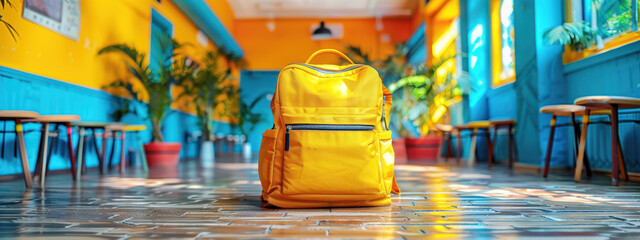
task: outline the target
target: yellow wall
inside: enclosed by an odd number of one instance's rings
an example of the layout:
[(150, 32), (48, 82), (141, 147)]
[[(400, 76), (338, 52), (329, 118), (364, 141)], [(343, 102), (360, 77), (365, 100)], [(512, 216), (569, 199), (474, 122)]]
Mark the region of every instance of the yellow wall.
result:
[(225, 26), (231, 33), (234, 29), (235, 15), (233, 11), (227, 0), (205, 0), (205, 1), (213, 11), (219, 19)]
[[(275, 24), (275, 30), (271, 33), (266, 26), (268, 19), (237, 20), (234, 25), (234, 35), (245, 52), (245, 56), (249, 64), (248, 69), (279, 69), (291, 63), (304, 62), (314, 51), (325, 48), (334, 48), (340, 50), (344, 50), (347, 44), (359, 46), (374, 59), (383, 57), (394, 52), (394, 43), (406, 41), (412, 32), (412, 18), (395, 18), (383, 19), (384, 28), (380, 33), (376, 29), (375, 19), (331, 19), (324, 21), (328, 24), (342, 23), (344, 35), (342, 39), (316, 41), (311, 39), (311, 25), (320, 23), (320, 19), (278, 19), (272, 20)], [(331, 63), (337, 63), (337, 58), (322, 57), (316, 62)], [(381, 34), (387, 34), (391, 37), (389, 42), (381, 42)]]
[[(0, 30), (0, 65), (11, 68), (95, 89), (99, 89), (113, 80), (128, 76), (120, 55), (96, 56), (99, 49), (107, 45), (117, 43), (126, 43), (131, 44), (148, 54), (150, 42), (151, 9), (154, 8), (173, 24), (174, 36), (178, 41), (191, 43), (193, 47), (187, 51), (189, 55), (196, 59), (200, 57), (203, 48), (196, 40), (197, 27), (170, 1), (162, 1), (161, 5), (152, 0), (122, 0), (118, 1), (85, 0), (80, 1), (81, 17), (79, 38), (77, 42), (22, 18), (22, 1), (13, 1), (15, 9), (6, 8), (2, 13), (3, 19), (11, 23), (18, 31), (21, 37), (15, 43), (5, 29)], [(209, 48), (213, 48), (213, 44), (208, 42)]]

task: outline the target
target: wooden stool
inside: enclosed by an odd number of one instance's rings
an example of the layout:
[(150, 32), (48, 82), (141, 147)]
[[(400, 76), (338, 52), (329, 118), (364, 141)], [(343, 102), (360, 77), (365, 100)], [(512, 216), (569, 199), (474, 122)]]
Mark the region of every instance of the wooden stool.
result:
[[(138, 133), (137, 135), (136, 133), (136, 140), (138, 149), (138, 153), (139, 151), (142, 162), (143, 170), (145, 173), (148, 172), (148, 166), (146, 156), (144, 151), (143, 142), (142, 138), (139, 135), (140, 132), (144, 131), (148, 128), (144, 125), (126, 125), (124, 129), (125, 132), (131, 132)], [(124, 168), (122, 168), (122, 171), (124, 171)]]
[[(497, 141), (497, 135), (500, 128), (507, 128), (508, 134), (508, 167), (511, 168), (513, 167), (513, 150), (515, 150), (515, 146), (513, 138), (513, 129), (516, 123), (516, 119), (505, 119), (503, 120), (491, 120), (490, 125), (494, 130), (494, 137), (492, 142), (489, 146), (494, 147), (495, 145), (495, 141)], [(490, 153), (492, 153), (493, 149), (490, 149)], [(493, 160), (488, 164), (493, 164)]]
[[(567, 117), (571, 117), (571, 126), (573, 127), (574, 135), (574, 142), (576, 153), (575, 159), (579, 158), (577, 156), (579, 148), (579, 139), (581, 139), (580, 127), (579, 126), (575, 119), (578, 116), (584, 116), (586, 109), (584, 106), (574, 105), (549, 105), (541, 108), (540, 111), (543, 114), (552, 114), (552, 118), (550, 122), (550, 132), (548, 146), (546, 151), (545, 160), (545, 164), (543, 170), (543, 177), (548, 177), (549, 168), (553, 145), (553, 141), (556, 127), (557, 127), (556, 120), (558, 116)], [(592, 177), (592, 171), (587, 157), (585, 154), (584, 159), (588, 177)], [(592, 115), (598, 114), (599, 115), (609, 114), (611, 111), (592, 111), (591, 114)]]
[[(125, 132), (125, 128), (127, 125), (123, 123), (112, 123), (104, 127), (106, 132), (111, 132), (111, 136), (113, 141), (110, 153), (108, 160), (108, 169), (110, 172), (112, 168), (113, 156), (115, 147), (117, 139), (121, 140), (120, 164), (121, 175), (124, 174), (125, 154), (125, 141), (126, 137)], [(104, 142), (107, 139), (105, 134)], [(120, 134), (118, 138), (118, 133)]]
[(589, 118), (591, 114), (592, 110), (610, 110), (612, 149), (612, 184), (616, 187), (619, 183), (619, 178), (621, 173), (625, 180), (628, 180), (628, 176), (620, 144), (618, 125), (618, 113), (619, 109), (625, 109), (640, 108), (640, 98), (635, 98), (615, 96), (587, 96), (576, 99), (574, 104), (586, 107), (584, 116), (583, 117), (583, 124), (582, 133), (580, 139), (579, 152), (575, 170), (574, 181), (578, 182), (581, 178), (582, 169), (586, 143), (586, 132), (589, 122)]
[(27, 111), (6, 111), (0, 110), (0, 121), (14, 121), (15, 125), (16, 132), (17, 138), (17, 143), (19, 146), (24, 178), (26, 187), (31, 189), (32, 183), (27, 154), (25, 145), (22, 125), (22, 121), (27, 119), (31, 119), (39, 116), (39, 114), (35, 112)]
[(41, 187), (44, 187), (46, 175), (48, 170), (48, 155), (47, 157), (49, 137), (51, 136), (50, 128), (50, 124), (64, 124), (67, 129), (67, 133), (69, 157), (71, 165), (71, 174), (74, 181), (76, 180), (76, 175), (75, 164), (76, 160), (74, 154), (72, 143), (72, 131), (70, 122), (80, 120), (80, 117), (76, 115), (41, 115), (35, 118), (26, 120), (24, 122), (42, 123), (42, 132), (40, 141), (38, 158), (35, 171), (34, 176), (38, 175), (38, 171), (40, 168), (40, 183)]
[(452, 141), (451, 143), (452, 133), (454, 129), (455, 128), (451, 125), (445, 124), (438, 124), (435, 126), (435, 130), (441, 133), (441, 140), (440, 144), (438, 148), (438, 154), (437, 156), (440, 161), (441, 159), (443, 146), (446, 146), (445, 157), (444, 155), (445, 160), (450, 157), (452, 156)]
[[(471, 139), (470, 149), (469, 153), (468, 166), (471, 167), (476, 160), (475, 157), (476, 145), (477, 141), (477, 137), (479, 129), (485, 129), (485, 136), (487, 139), (487, 147), (489, 151), (488, 158), (489, 166), (492, 166), (493, 160), (493, 148), (490, 136), (490, 129), (491, 125), (490, 121), (474, 121), (469, 123), (465, 125), (459, 125), (454, 127), (458, 132), (458, 139), (460, 139), (461, 132), (466, 130), (470, 130), (472, 138)], [(458, 154), (460, 157), (461, 152), (459, 148)], [(458, 140), (459, 144), (462, 141)]]
[[(92, 139), (94, 148), (97, 154), (99, 166), (100, 174), (104, 174), (104, 152), (106, 140), (104, 138), (107, 132), (103, 129), (110, 123), (99, 122), (81, 121), (75, 121), (70, 124), (79, 128), (78, 132), (79, 136), (77, 148), (77, 157), (78, 161), (76, 173), (76, 179), (81, 179), (82, 172), (85, 165), (84, 158), (85, 160), (85, 137), (88, 130), (91, 130), (93, 135)], [(96, 137), (96, 130), (103, 130), (103, 134), (102, 148), (98, 148)]]

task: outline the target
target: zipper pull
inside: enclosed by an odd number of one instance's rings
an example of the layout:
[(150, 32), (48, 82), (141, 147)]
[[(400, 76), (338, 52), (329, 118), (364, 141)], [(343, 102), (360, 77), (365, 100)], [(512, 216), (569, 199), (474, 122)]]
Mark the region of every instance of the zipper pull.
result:
[(285, 144), (284, 150), (287, 151), (289, 150), (289, 139), (290, 131), (292, 128), (292, 126), (291, 125), (287, 125), (286, 127)]

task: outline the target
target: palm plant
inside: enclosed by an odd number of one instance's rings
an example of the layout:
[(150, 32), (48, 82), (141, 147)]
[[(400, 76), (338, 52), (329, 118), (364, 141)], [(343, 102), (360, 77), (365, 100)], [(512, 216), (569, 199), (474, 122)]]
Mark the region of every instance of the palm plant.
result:
[(145, 63), (146, 54), (139, 51), (133, 46), (125, 44), (115, 44), (102, 48), (98, 53), (99, 56), (107, 53), (119, 53), (124, 55), (126, 60), (127, 68), (130, 74), (137, 79), (140, 84), (144, 89), (135, 88), (131, 81), (120, 79), (104, 87), (106, 88), (121, 88), (126, 90), (133, 99), (142, 100), (142, 94), (146, 93), (148, 99), (147, 112), (152, 124), (152, 142), (164, 141), (162, 130), (163, 121), (170, 110), (170, 106), (173, 101), (170, 91), (172, 85), (181, 82), (186, 81), (185, 79), (193, 77), (193, 73), (195, 69), (195, 65), (186, 60), (186, 57), (176, 58), (180, 55), (178, 51), (184, 46), (168, 35), (159, 36), (162, 52), (170, 53), (157, 60), (160, 62), (160, 69), (158, 73), (153, 73), (150, 68), (149, 64)]
[(392, 109), (398, 119), (396, 128), (401, 128), (404, 121), (411, 121), (424, 135), (435, 123), (430, 116), (444, 103), (462, 95), (462, 91), (453, 81), (457, 79), (448, 71), (444, 77), (438, 77), (437, 72), (444, 64), (456, 56), (451, 56), (435, 60), (428, 67), (420, 67), (415, 70), (417, 74), (405, 77), (391, 84), (389, 90), (396, 95), (401, 89), (399, 97), (394, 98), (394, 106)]
[(202, 132), (202, 141), (211, 141), (211, 135), (214, 130), (212, 123), (212, 117), (216, 108), (220, 103), (220, 97), (225, 91), (223, 84), (229, 77), (229, 73), (221, 70), (219, 63), (222, 59), (222, 55), (220, 51), (208, 51), (202, 59), (202, 63), (192, 78), (184, 78), (185, 81), (179, 83), (183, 90), (177, 98), (189, 97), (189, 100), (185, 102), (187, 106), (193, 105), (196, 109), (196, 113), (199, 119)]
[(245, 136), (244, 141), (248, 140), (248, 133), (250, 133), (254, 130), (258, 123), (262, 122), (264, 120), (261, 114), (257, 113), (253, 110), (257, 103), (265, 97), (268, 93), (263, 93), (257, 97), (249, 103), (243, 101), (244, 97), (240, 97), (238, 101), (239, 102), (238, 115), (237, 120), (239, 129), (242, 135)]
[[(4, 16), (0, 15), (0, 23), (4, 24), (10, 34), (14, 40), (15, 41), (17, 42), (17, 40), (16, 36), (20, 37), (16, 29), (9, 23), (2, 19), (2, 17)], [(9, 6), (10, 8), (14, 8), (14, 6), (11, 2), (11, 0), (0, 0), (0, 6), (2, 6), (3, 11), (5, 8), (5, 6)]]
[(596, 35), (596, 31), (592, 29), (588, 23), (566, 23), (555, 27), (548, 30), (543, 34), (543, 38), (548, 45), (568, 45), (570, 49), (579, 52), (591, 46), (591, 42), (595, 39)]

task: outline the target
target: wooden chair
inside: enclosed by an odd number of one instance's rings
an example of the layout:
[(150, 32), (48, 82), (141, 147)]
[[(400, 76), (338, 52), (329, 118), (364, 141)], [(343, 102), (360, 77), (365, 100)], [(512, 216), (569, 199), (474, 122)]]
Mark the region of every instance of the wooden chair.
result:
[[(71, 123), (71, 125), (79, 128), (78, 133), (79, 135), (77, 147), (77, 157), (78, 161), (76, 173), (76, 179), (81, 179), (82, 171), (84, 171), (85, 163), (84, 159), (86, 155), (85, 148), (86, 137), (89, 130), (91, 130), (92, 136), (89, 140), (93, 142), (93, 146), (97, 155), (99, 164), (99, 170), (101, 175), (104, 174), (104, 151), (106, 142), (104, 138), (105, 133), (104, 129), (109, 123), (102, 122), (80, 121), (76, 121)], [(102, 148), (98, 148), (98, 145), (96, 139), (98, 135), (96, 130), (102, 130), (102, 134), (103, 138), (102, 143)]]
[(0, 121), (14, 121), (17, 138), (16, 144), (19, 145), (21, 159), (25, 184), (28, 189), (32, 187), (31, 173), (30, 172), (27, 154), (25, 144), (22, 124), (23, 120), (32, 119), (39, 116), (38, 112), (26, 111), (6, 111), (0, 110)]
[(72, 143), (72, 133), (71, 122), (80, 120), (80, 117), (76, 115), (41, 115), (35, 118), (26, 120), (24, 122), (42, 123), (42, 132), (39, 147), (38, 158), (35, 171), (34, 176), (39, 175), (40, 179), (40, 185), (44, 187), (46, 175), (48, 170), (48, 154), (49, 138), (51, 137), (50, 126), (52, 124), (56, 124), (56, 130), (55, 134), (57, 134), (57, 125), (61, 124), (67, 127), (68, 150), (69, 152), (69, 160), (71, 164), (71, 174), (74, 181), (76, 180), (76, 173), (75, 166), (76, 160), (74, 154)]
[[(494, 130), (494, 137), (490, 147), (494, 147), (497, 140), (497, 135), (500, 128), (506, 128), (508, 135), (508, 167), (511, 168), (513, 167), (514, 158), (513, 157), (515, 149), (515, 142), (513, 136), (513, 130), (516, 123), (516, 119), (506, 119), (502, 120), (491, 120), (490, 125)], [(490, 153), (493, 153), (493, 149), (490, 149)], [(490, 161), (489, 164), (493, 164), (493, 161)]]
[(612, 149), (612, 184), (616, 187), (619, 183), (620, 174), (626, 180), (628, 180), (628, 176), (625, 165), (624, 158), (621, 153), (620, 138), (619, 140), (618, 119), (619, 109), (627, 109), (640, 108), (640, 98), (635, 98), (615, 96), (585, 96), (575, 100), (574, 104), (586, 107), (583, 119), (583, 123), (582, 132), (580, 136), (579, 152), (575, 170), (574, 181), (580, 181), (581, 177), (586, 143), (586, 135), (589, 122), (589, 118), (593, 110), (610, 110), (611, 129)]

